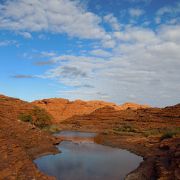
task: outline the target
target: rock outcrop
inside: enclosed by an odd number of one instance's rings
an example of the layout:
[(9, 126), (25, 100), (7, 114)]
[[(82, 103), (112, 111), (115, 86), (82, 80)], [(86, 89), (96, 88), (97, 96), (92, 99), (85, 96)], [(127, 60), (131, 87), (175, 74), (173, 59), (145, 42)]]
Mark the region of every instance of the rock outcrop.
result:
[(97, 109), (108, 106), (111, 107), (112, 107), (117, 110), (134, 109), (134, 110), (137, 109), (149, 108), (149, 106), (145, 105), (141, 105), (133, 103), (126, 103), (122, 105), (117, 105), (113, 103), (101, 101), (84, 101), (80, 100), (70, 101), (66, 99), (58, 98), (54, 98), (50, 99), (45, 99), (32, 102), (32, 104), (40, 107), (45, 109), (53, 116), (55, 121), (53, 122), (57, 123), (65, 120), (75, 115), (84, 115), (89, 114), (96, 110)]
[(81, 127), (81, 123), (84, 128), (87, 124), (88, 127), (92, 126), (92, 129), (100, 129), (98, 130), (110, 129), (114, 127), (121, 126), (124, 124), (129, 124), (140, 131), (144, 131), (146, 130), (150, 131), (154, 129), (158, 129), (174, 127), (179, 127), (180, 125), (180, 104), (174, 106), (163, 108), (157, 108), (135, 109), (137, 110), (126, 108), (128, 109), (123, 110), (119, 110), (114, 108), (114, 107), (107, 106), (97, 109), (91, 113), (90, 114), (82, 115), (76, 115), (69, 118), (65, 120), (62, 124), (63, 125), (70, 125), (75, 126), (76, 124)]
[[(37, 179), (54, 179), (41, 173), (36, 167), (33, 161), (36, 157), (45, 153), (57, 153), (57, 149), (53, 146), (61, 140), (56, 138), (36, 127), (36, 123), (23, 122), (18, 116), (23, 113), (32, 115), (31, 114), (34, 108), (40, 108), (36, 113), (41, 109), (43, 110), (43, 117), (47, 117), (46, 112), (52, 115), (54, 118), (53, 122), (62, 129), (97, 132), (96, 142), (103, 144), (117, 147), (127, 149), (139, 155), (143, 156), (145, 160), (137, 170), (127, 176), (127, 180), (134, 179), (166, 179), (168, 180), (180, 178), (180, 173), (179, 169), (180, 165), (180, 108), (180, 104), (163, 108), (150, 108), (147, 106), (129, 103), (119, 106), (115, 104), (101, 101), (84, 101), (78, 100), (70, 102), (69, 100), (56, 98), (52, 99), (46, 99), (29, 103), (21, 100), (0, 95), (0, 162), (0, 179), (19, 179), (24, 180)], [(39, 121), (39, 118), (33, 117), (35, 121)]]
[(18, 118), (18, 114), (22, 112), (29, 112), (34, 107), (29, 103), (25, 102), (18, 99), (6, 97), (7, 96), (0, 95), (0, 155), (0, 179), (7, 179), (11, 180), (16, 179), (26, 180), (35, 179), (40, 180), (51, 179), (55, 179), (44, 175), (38, 170), (33, 162), (34, 158), (44, 153), (56, 153), (57, 151), (53, 144), (57, 141), (51, 135), (47, 133), (42, 131), (33, 125), (29, 123), (20, 121)]
[(161, 179), (172, 180), (180, 178), (180, 169), (179, 171), (180, 163), (180, 104), (164, 108), (158, 108), (136, 109), (136, 110), (128, 108), (125, 110), (118, 110), (112, 107), (107, 106), (96, 110), (90, 114), (79, 116), (74, 116), (64, 121), (60, 124), (61, 128), (66, 129), (72, 129), (76, 130), (97, 132), (100, 133), (96, 138), (96, 142), (103, 144), (117, 147), (127, 149), (139, 155), (143, 156), (145, 160), (139, 168), (133, 173), (127, 176), (127, 180), (142, 179), (142, 180), (149, 179)]

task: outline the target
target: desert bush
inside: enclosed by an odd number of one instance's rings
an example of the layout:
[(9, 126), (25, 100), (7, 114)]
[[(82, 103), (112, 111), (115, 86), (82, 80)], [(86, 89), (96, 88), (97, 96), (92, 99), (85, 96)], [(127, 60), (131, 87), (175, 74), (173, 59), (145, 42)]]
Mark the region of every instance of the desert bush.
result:
[(38, 127), (41, 128), (47, 127), (47, 126), (51, 125), (51, 121), (52, 117), (49, 115), (45, 109), (42, 109), (38, 107), (34, 107), (33, 111), (32, 109), (32, 114), (34, 118), (33, 124)]
[(50, 125), (45, 127), (44, 126), (43, 130), (51, 133), (59, 132), (60, 130), (60, 128), (58, 126), (54, 125)]
[(132, 125), (128, 124), (125, 124), (119, 127), (114, 128), (115, 131), (124, 132), (136, 132), (136, 130)]
[(172, 131), (167, 131), (169, 132), (166, 132), (163, 134), (162, 135), (160, 139), (161, 139), (161, 141), (165, 139), (173, 138), (174, 135), (176, 135), (176, 133)]
[(149, 129), (151, 130), (147, 130), (143, 132), (143, 135), (146, 137), (153, 136), (161, 134), (161, 131), (158, 129)]
[(31, 115), (30, 114), (22, 113), (19, 115), (19, 119), (24, 122), (28, 122), (32, 123), (33, 119)]
[(170, 134), (176, 135), (180, 135), (180, 128), (178, 127), (172, 127), (170, 128), (164, 128), (150, 129), (143, 132), (143, 135), (147, 137), (152, 136), (157, 136), (162, 137), (164, 134), (165, 138), (167, 135), (167, 137), (171, 135)]
[(52, 117), (49, 115), (45, 109), (42, 109), (38, 107), (34, 107), (30, 112), (24, 113), (20, 113), (19, 118), (21, 121), (25, 122), (29, 122), (34, 125), (40, 128), (44, 128), (49, 126), (51, 125), (51, 121)]

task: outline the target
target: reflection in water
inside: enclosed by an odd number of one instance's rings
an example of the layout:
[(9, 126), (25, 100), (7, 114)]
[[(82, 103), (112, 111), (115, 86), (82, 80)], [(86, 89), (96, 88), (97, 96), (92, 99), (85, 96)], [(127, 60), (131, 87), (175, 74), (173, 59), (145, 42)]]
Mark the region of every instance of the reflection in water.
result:
[[(101, 145), (91, 142), (82, 142), (76, 143), (68, 141), (64, 141), (57, 146), (62, 152), (62, 153), (55, 155), (50, 155), (44, 156), (35, 160), (35, 162), (41, 171), (49, 175), (55, 176), (59, 180), (118, 180), (123, 179), (126, 175), (137, 167), (142, 160), (142, 158), (131, 153), (125, 150), (118, 149), (105, 146)], [(84, 134), (84, 137), (87, 137), (86, 134)]]
[(74, 131), (62, 131), (58, 133), (53, 134), (56, 136), (68, 137), (72, 137), (87, 138), (91, 138), (95, 136), (97, 134), (95, 133), (82, 132)]

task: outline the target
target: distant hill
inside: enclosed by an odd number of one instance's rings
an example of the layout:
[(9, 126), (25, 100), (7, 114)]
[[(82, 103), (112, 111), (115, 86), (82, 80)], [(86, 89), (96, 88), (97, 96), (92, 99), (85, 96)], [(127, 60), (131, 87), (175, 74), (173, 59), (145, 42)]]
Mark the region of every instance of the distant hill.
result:
[(96, 130), (104, 132), (104, 130), (111, 130), (116, 127), (120, 127), (124, 125), (130, 125), (136, 129), (140, 131), (144, 131), (154, 129), (171, 128), (175, 128), (180, 126), (180, 104), (163, 108), (146, 108), (139, 106), (134, 106), (139, 108), (128, 108), (130, 107), (125, 105), (125, 106), (124, 110), (120, 108), (120, 110), (110, 106), (106, 106), (101, 108), (99, 108), (92, 112), (88, 114), (82, 115), (75, 115), (69, 118), (62, 122), (61, 126), (78, 129), (78, 128), (95, 131), (93, 130)]
[(75, 115), (82, 115), (89, 114), (96, 110), (97, 109), (108, 106), (111, 107), (112, 107), (117, 110), (134, 109), (141, 109), (148, 108), (151, 106), (145, 105), (141, 105), (133, 103), (126, 103), (122, 105), (117, 105), (113, 103), (101, 101), (84, 101), (80, 100), (70, 101), (66, 99), (58, 98), (53, 98), (51, 99), (45, 99), (32, 102), (32, 104), (42, 108), (45, 108), (54, 118), (55, 122), (60, 122)]

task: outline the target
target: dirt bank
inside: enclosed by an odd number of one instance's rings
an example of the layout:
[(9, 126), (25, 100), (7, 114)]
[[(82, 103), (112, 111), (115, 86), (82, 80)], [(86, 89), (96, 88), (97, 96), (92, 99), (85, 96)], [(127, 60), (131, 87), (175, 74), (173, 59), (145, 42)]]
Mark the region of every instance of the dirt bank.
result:
[(15, 180), (25, 180), (40, 179), (38, 180), (46, 179), (44, 180), (54, 179), (53, 177), (49, 177), (44, 175), (38, 170), (33, 162), (34, 158), (45, 153), (56, 153), (58, 152), (54, 145), (58, 140), (47, 133), (42, 131), (29, 123), (20, 121), (17, 117), (18, 113), (28, 111), (31, 107), (28, 103), (21, 101), (17, 99), (1, 96), (0, 99), (0, 159), (0, 179)]

